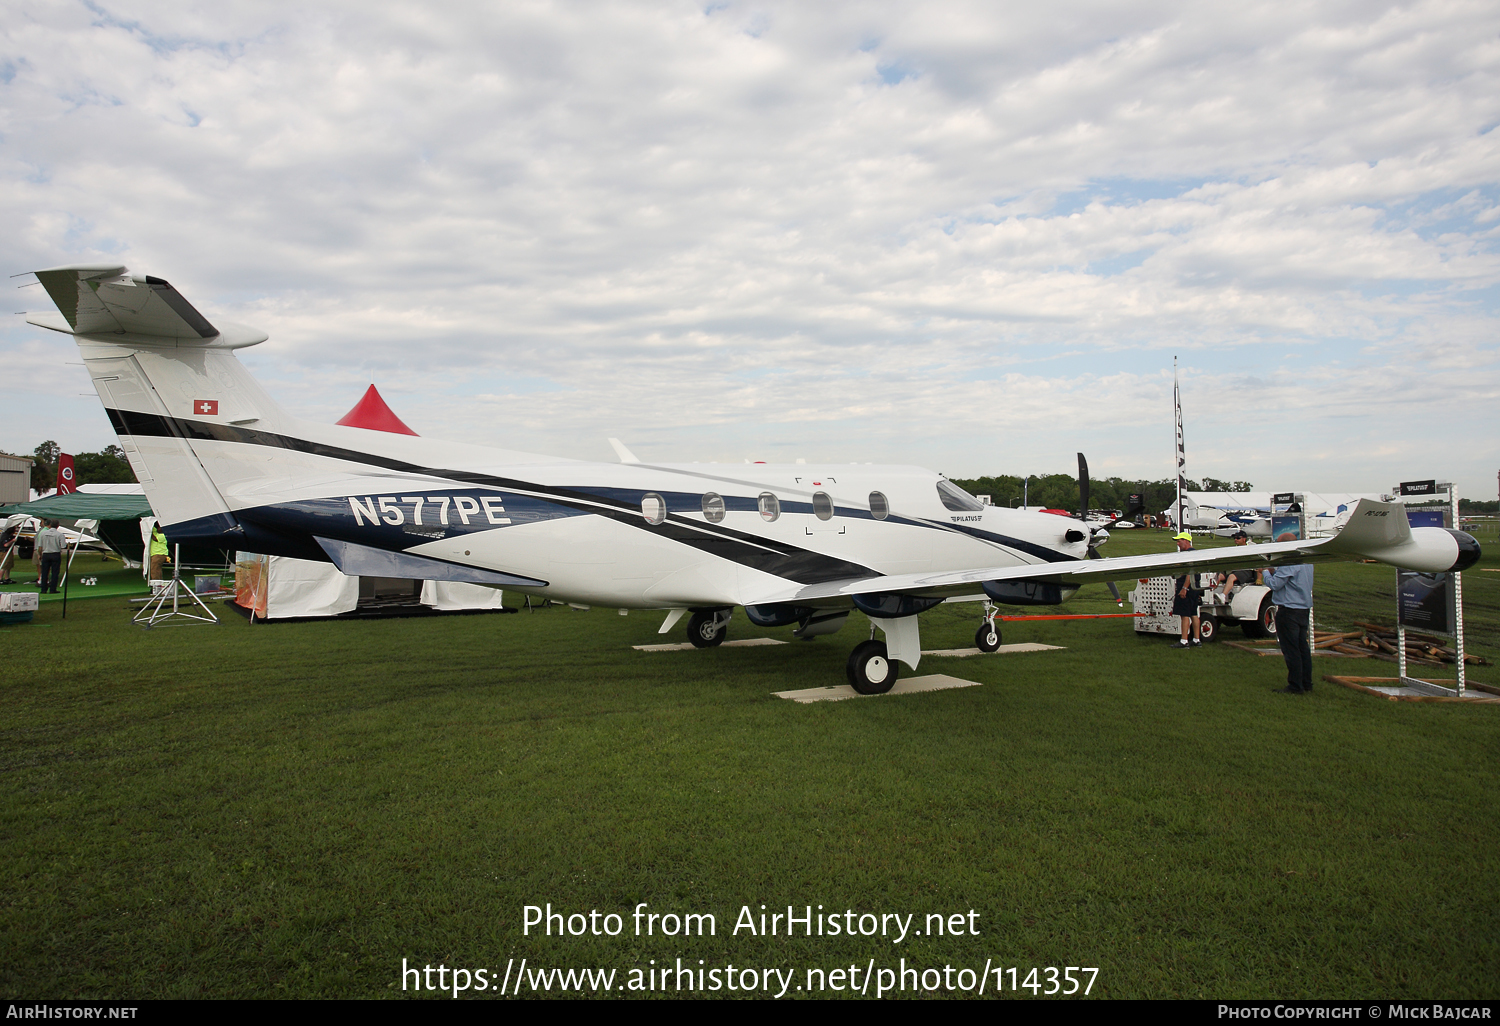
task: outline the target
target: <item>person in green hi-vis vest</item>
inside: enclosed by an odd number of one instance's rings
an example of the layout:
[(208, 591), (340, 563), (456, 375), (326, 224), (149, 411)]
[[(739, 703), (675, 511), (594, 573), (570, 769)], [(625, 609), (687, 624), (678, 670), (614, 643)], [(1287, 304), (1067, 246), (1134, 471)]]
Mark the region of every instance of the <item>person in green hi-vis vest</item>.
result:
[(167, 541), (159, 525), (153, 525), (149, 548), (150, 580), (164, 580), (164, 565), (171, 561)]

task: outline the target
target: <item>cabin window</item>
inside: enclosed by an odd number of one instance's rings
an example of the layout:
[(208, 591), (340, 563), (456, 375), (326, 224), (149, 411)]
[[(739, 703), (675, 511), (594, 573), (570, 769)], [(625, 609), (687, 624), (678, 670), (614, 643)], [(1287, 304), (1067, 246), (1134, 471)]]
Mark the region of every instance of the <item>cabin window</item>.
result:
[(710, 492), (704, 494), (702, 501), (702, 508), (705, 518), (712, 523), (720, 523), (725, 519), (726, 509), (724, 499), (717, 493)]
[(869, 498), (869, 504), (872, 517), (877, 520), (883, 520), (887, 518), (890, 512), (888, 500), (881, 491), (871, 491)]
[(779, 518), (781, 511), (778, 497), (770, 492), (761, 492), (758, 501), (758, 507), (760, 515), (765, 522), (774, 522)]
[(985, 508), (978, 500), (948, 480), (939, 480), (936, 485), (938, 493), (944, 507), (951, 511), (962, 512), (982, 512)]
[(641, 503), (641, 511), (644, 519), (649, 523), (655, 525), (660, 524), (665, 521), (667, 509), (666, 503), (662, 496), (656, 493), (648, 493), (643, 496)]
[(813, 494), (813, 506), (814, 512), (818, 519), (825, 521), (832, 519), (834, 512), (834, 507), (831, 499), (825, 492), (819, 491)]

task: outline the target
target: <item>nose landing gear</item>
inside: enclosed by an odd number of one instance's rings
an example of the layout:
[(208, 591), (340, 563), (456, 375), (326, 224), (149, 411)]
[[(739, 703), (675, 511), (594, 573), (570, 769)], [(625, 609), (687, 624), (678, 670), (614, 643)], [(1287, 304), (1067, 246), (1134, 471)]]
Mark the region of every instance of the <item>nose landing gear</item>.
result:
[(982, 652), (989, 653), (997, 652), (1002, 643), (1000, 630), (995, 623), (995, 618), (999, 610), (993, 604), (986, 602), (984, 608), (984, 622), (977, 631), (975, 637), (975, 644)]

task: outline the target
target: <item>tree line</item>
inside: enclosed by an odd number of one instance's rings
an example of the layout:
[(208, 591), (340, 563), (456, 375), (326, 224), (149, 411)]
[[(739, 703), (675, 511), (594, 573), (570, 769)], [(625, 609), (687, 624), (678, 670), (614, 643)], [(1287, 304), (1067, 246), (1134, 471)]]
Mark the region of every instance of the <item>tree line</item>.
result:
[[(1025, 477), (1002, 475), (953, 480), (956, 485), (975, 495), (988, 495), (996, 506), (1021, 506), (1024, 500), (1033, 508), (1055, 508), (1077, 512), (1079, 497), (1077, 478), (1066, 473)], [(1128, 480), (1117, 477), (1090, 479), (1090, 509), (1126, 510), (1132, 493), (1143, 494), (1145, 512), (1160, 512), (1175, 503), (1176, 486), (1172, 478), (1153, 481)], [(121, 447), (111, 444), (99, 451), (74, 454), (76, 484), (134, 483), (136, 478)], [(30, 486), (39, 493), (50, 492), (55, 486), (61, 447), (51, 439), (36, 446)], [(1201, 481), (1190, 479), (1185, 482), (1189, 491), (1244, 493), (1254, 490), (1251, 483), (1204, 477)], [(1460, 499), (1463, 514), (1500, 514), (1500, 502)]]
[[(109, 445), (97, 452), (74, 453), (75, 484), (135, 483), (136, 478), (122, 449), (116, 445)], [(56, 441), (48, 440), (38, 445), (32, 455), (35, 460), (31, 469), (30, 487), (40, 494), (52, 491), (56, 486), (61, 449)]]
[[(989, 495), (994, 505), (1020, 507), (1024, 501), (1032, 508), (1054, 508), (1077, 512), (1079, 503), (1079, 486), (1076, 477), (1066, 474), (1051, 474), (1024, 478), (1012, 475), (1003, 475), (970, 479), (955, 479), (954, 483), (972, 494)], [(1143, 494), (1145, 512), (1154, 513), (1166, 509), (1176, 501), (1176, 482), (1172, 479), (1153, 481), (1130, 480), (1114, 477), (1100, 479), (1090, 477), (1090, 509), (1123, 510), (1128, 508), (1130, 494)], [(1248, 492), (1254, 490), (1250, 482), (1228, 481), (1207, 477), (1199, 481), (1190, 479), (1185, 482), (1189, 491)]]
[[(1031, 508), (1064, 509), (1074, 513), (1078, 512), (1079, 492), (1076, 477), (1065, 473), (1029, 477), (1028, 487), (1023, 490), (1023, 478), (1012, 474), (968, 479), (954, 479), (954, 483), (972, 494), (989, 496), (994, 505), (1020, 507), (1024, 496)], [(1129, 508), (1129, 495), (1136, 493), (1144, 494), (1144, 512), (1156, 513), (1171, 507), (1176, 501), (1176, 486), (1172, 479), (1153, 481), (1128, 480), (1116, 477), (1100, 479), (1090, 477), (1090, 509), (1123, 511)], [(1251, 483), (1206, 477), (1199, 481), (1188, 478), (1186, 485), (1189, 491), (1244, 493), (1254, 490)], [(1500, 512), (1500, 501), (1460, 498), (1460, 515), (1494, 515)]]

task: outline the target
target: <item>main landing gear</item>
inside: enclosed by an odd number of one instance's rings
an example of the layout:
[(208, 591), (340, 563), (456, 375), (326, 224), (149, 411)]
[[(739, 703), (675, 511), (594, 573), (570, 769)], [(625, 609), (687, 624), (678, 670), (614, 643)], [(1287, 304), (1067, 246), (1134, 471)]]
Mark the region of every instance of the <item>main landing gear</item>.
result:
[(732, 615), (732, 609), (697, 611), (690, 618), (687, 629), (688, 641), (697, 648), (709, 648), (721, 645), (727, 636), (727, 627)]
[(847, 665), (847, 674), (850, 685), (858, 693), (864, 695), (874, 695), (887, 693), (895, 683), (899, 675), (898, 662), (889, 658), (886, 642), (871, 639), (861, 643), (852, 652)]
[(984, 609), (984, 621), (976, 633), (975, 638), (975, 646), (985, 653), (995, 653), (1002, 644), (1000, 630), (995, 623), (995, 617), (999, 611), (993, 604), (986, 602)]
[[(847, 675), (850, 686), (860, 695), (875, 695), (889, 692), (898, 679), (900, 661), (914, 669), (921, 655), (916, 611), (906, 615), (871, 619), (871, 639), (856, 646), (847, 662)], [(986, 654), (996, 652), (1001, 646), (1000, 630), (995, 621), (999, 610), (993, 603), (985, 602), (983, 623), (975, 634), (975, 645)], [(874, 637), (877, 626), (885, 632), (886, 641), (877, 641)]]

